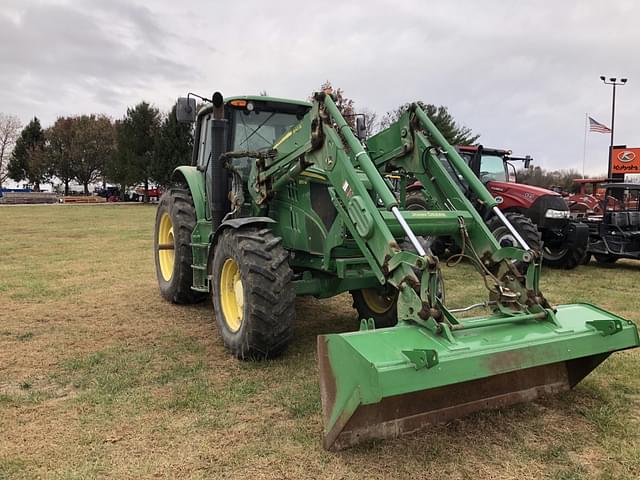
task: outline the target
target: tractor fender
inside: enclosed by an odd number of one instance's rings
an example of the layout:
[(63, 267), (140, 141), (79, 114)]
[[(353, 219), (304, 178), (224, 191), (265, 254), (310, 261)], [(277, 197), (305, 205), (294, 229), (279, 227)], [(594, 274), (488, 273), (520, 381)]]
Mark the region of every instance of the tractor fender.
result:
[(206, 194), (204, 176), (196, 167), (190, 166), (180, 166), (173, 171), (172, 180), (186, 183), (191, 194), (195, 208), (197, 220), (206, 220)]
[(275, 220), (269, 217), (264, 217), (247, 217), (231, 219), (222, 222), (211, 235), (209, 245), (210, 245), (207, 263), (207, 270), (212, 262), (216, 244), (221, 233), (230, 228), (237, 229), (249, 225), (257, 225), (271, 223), (277, 223)]

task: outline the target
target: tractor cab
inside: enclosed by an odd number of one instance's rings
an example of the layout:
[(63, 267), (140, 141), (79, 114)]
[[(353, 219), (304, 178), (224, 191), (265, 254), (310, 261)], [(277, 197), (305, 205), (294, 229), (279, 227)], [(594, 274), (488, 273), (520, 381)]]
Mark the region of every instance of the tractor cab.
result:
[(640, 184), (616, 183), (607, 183), (600, 186), (606, 191), (600, 202), (600, 210), (603, 214), (596, 214), (588, 216), (584, 219), (590, 230), (589, 253), (593, 255), (599, 263), (610, 264), (622, 258), (640, 259)]
[[(312, 106), (308, 102), (263, 96), (242, 96), (223, 98), (220, 93), (215, 93), (211, 99), (196, 96), (206, 102), (200, 109), (196, 109), (196, 100), (193, 94), (178, 99), (177, 114), (179, 122), (195, 122), (194, 141), (192, 163), (205, 177), (206, 197), (208, 201), (205, 206), (207, 219), (211, 219), (214, 226), (220, 225), (227, 214), (232, 211), (250, 214), (251, 199), (247, 186), (252, 165), (256, 161), (255, 154), (262, 153), (266, 154), (272, 149), (274, 144), (302, 120)], [(234, 155), (224, 155), (231, 151)]]
[(529, 168), (532, 158), (528, 155), (524, 157), (517, 157), (511, 156), (511, 150), (493, 149), (485, 148), (482, 146), (458, 146), (457, 149), (461, 155), (468, 163), (471, 168), (484, 184), (493, 181), (516, 183), (517, 180), (515, 162), (522, 161), (525, 169)]

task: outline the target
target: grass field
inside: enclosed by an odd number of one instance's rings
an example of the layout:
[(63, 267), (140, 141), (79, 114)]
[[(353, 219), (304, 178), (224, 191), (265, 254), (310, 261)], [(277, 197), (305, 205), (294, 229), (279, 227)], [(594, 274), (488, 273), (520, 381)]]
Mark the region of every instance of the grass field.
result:
[[(209, 303), (193, 306), (174, 306), (162, 300), (157, 291), (151, 248), (154, 208), (137, 206), (33, 206), (0, 208), (0, 478), (297, 478), (580, 479), (640, 479), (640, 352), (632, 351), (615, 354), (572, 392), (503, 410), (477, 414), (402, 439), (363, 446), (336, 454), (323, 451), (320, 444), (322, 430), (314, 346), (316, 334), (352, 329), (356, 320), (347, 295), (328, 300), (299, 299), (296, 305), (298, 317), (294, 342), (284, 358), (264, 363), (242, 363), (228, 356), (216, 331)], [(569, 271), (544, 270), (543, 287), (552, 303), (593, 302), (633, 320), (640, 320), (640, 263), (622, 262), (614, 268), (601, 268), (594, 264)], [(445, 269), (450, 304), (463, 306), (482, 293), (479, 281), (469, 286), (470, 268)]]

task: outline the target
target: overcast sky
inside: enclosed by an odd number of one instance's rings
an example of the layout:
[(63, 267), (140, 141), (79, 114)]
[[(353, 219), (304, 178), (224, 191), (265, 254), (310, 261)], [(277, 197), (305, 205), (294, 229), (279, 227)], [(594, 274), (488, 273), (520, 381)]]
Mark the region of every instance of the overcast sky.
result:
[[(530, 154), (543, 168), (582, 168), (585, 112), (610, 127), (611, 88), (601, 84), (600, 75), (629, 77), (629, 84), (617, 90), (616, 143), (640, 147), (640, 1), (376, 1), (349, 2), (237, 1), (60, 1), (0, 0), (0, 112), (17, 114), (24, 123), (36, 114), (47, 127), (57, 116), (95, 112), (121, 118), (127, 107), (145, 99), (166, 111), (177, 97), (191, 91), (207, 95), (218, 89), (225, 95), (254, 94), (266, 89), (273, 96), (305, 98), (327, 79), (355, 100), (357, 107), (371, 109), (381, 114), (405, 102), (416, 100), (446, 105), (457, 120), (481, 134), (480, 142), (486, 146), (510, 148), (518, 155)], [(605, 172), (609, 136), (590, 132), (587, 139), (587, 174)]]

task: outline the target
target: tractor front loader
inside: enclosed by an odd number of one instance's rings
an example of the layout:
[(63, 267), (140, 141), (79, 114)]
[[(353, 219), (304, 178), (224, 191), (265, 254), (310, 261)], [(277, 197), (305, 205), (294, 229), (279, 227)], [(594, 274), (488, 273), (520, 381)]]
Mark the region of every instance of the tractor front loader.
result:
[[(372, 439), (392, 437), (481, 409), (500, 407), (571, 388), (614, 351), (635, 347), (640, 343), (635, 324), (590, 304), (551, 306), (539, 289), (540, 259), (497, 208), (495, 200), (417, 104), (386, 129), (363, 144), (340, 113), (331, 95), (318, 93), (312, 104), (268, 97), (236, 97), (225, 99), (218, 93), (196, 116), (194, 98), (179, 99), (178, 118), (197, 122), (193, 165), (177, 168), (174, 179), (180, 187), (167, 192), (160, 203), (156, 223), (156, 267), (161, 293), (169, 300), (180, 303), (197, 301), (210, 292), (221, 337), (229, 350), (240, 359), (261, 359), (282, 353), (291, 339), (295, 295), (310, 295), (323, 298), (351, 291), (360, 319), (360, 329), (351, 333), (320, 335), (317, 341), (320, 383), (325, 430), (324, 447), (333, 451)], [(489, 294), (485, 302), (458, 309), (447, 308), (439, 263), (422, 237), (450, 236), (460, 246), (460, 255), (475, 267)], [(449, 171), (462, 177), (485, 207), (493, 210), (521, 246), (500, 247)], [(428, 209), (424, 211), (403, 211), (384, 171), (402, 172), (422, 182)], [(484, 316), (460, 318), (456, 313), (484, 307)]]

